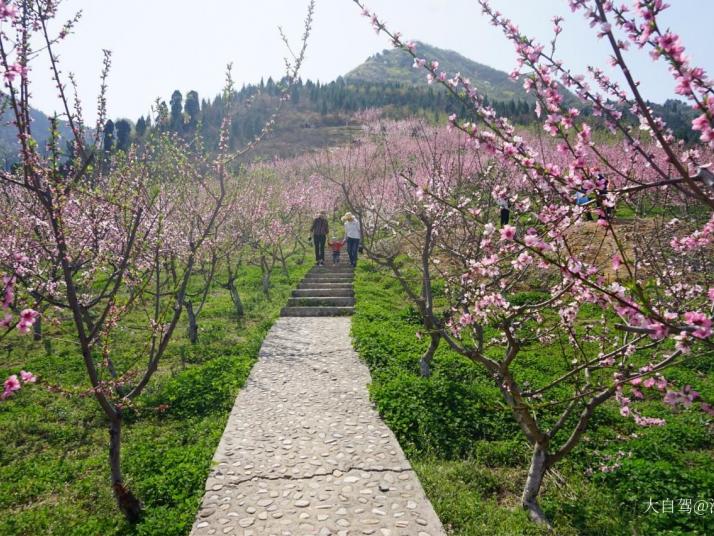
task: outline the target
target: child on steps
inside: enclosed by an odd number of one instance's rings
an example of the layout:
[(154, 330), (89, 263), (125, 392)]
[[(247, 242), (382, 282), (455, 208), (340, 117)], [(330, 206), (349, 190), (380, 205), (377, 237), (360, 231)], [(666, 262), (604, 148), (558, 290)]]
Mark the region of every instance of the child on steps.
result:
[(334, 237), (332, 237), (328, 244), (331, 249), (332, 253), (332, 258), (334, 266), (335, 265), (339, 264), (340, 260), (340, 249), (344, 246), (345, 242), (341, 240), (339, 241)]

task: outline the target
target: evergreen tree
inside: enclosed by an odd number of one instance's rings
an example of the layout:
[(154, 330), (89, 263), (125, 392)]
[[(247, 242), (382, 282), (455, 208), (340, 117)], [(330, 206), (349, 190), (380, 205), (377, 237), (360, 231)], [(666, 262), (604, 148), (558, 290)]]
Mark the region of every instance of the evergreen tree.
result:
[(197, 92), (193, 90), (188, 92), (185, 102), (184, 107), (185, 111), (189, 117), (189, 124), (194, 127), (198, 120), (200, 112), (199, 96)]
[(114, 134), (115, 126), (113, 121), (110, 119), (104, 124), (103, 137), (103, 145), (104, 151), (108, 153), (113, 150), (114, 142)]
[(116, 123), (117, 149), (125, 152), (128, 151), (130, 143), (131, 127), (130, 123), (125, 119), (119, 119)]
[(291, 87), (290, 98), (293, 105), (297, 106), (299, 104), (300, 100), (300, 89), (297, 84)]
[(170, 105), (170, 125), (172, 130), (179, 132), (182, 130), (183, 124), (183, 98), (182, 94), (179, 90), (175, 90), (171, 96)]
[(143, 138), (146, 132), (147, 128), (147, 123), (144, 117), (142, 116), (137, 120), (135, 128), (135, 133), (138, 138)]
[(515, 101), (511, 99), (508, 105), (508, 109), (507, 112), (510, 117), (512, 117), (516, 116), (518, 112)]
[(159, 129), (163, 131), (168, 129), (169, 125), (169, 109), (165, 101), (161, 101), (157, 106), (157, 110), (156, 124)]

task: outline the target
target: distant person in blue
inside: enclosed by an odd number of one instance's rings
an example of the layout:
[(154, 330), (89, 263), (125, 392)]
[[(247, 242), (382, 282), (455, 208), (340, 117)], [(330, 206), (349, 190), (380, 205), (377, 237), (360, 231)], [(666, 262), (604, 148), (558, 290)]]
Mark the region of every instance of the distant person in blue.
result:
[(345, 226), (345, 237), (350, 264), (354, 267), (356, 267), (361, 236), (360, 224), (356, 217), (351, 212), (347, 212), (343, 217), (342, 220)]
[[(587, 207), (591, 200), (581, 189), (576, 192), (576, 205), (581, 206)], [(586, 208), (585, 213), (585, 220), (592, 221), (592, 215), (589, 209), (590, 208)]]

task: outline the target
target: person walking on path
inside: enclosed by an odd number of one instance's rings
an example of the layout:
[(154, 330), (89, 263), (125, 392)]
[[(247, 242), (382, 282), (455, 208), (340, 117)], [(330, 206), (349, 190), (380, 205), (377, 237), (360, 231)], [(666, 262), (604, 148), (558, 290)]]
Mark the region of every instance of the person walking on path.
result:
[(320, 266), (324, 264), (325, 245), (328, 232), (329, 232), (329, 227), (325, 211), (321, 211), (315, 219), (314, 219), (310, 230), (312, 234), (312, 238), (314, 242), (316, 264)]
[(360, 225), (359, 221), (356, 218), (351, 212), (347, 212), (343, 217), (342, 220), (345, 226), (345, 236), (350, 264), (354, 267), (356, 267), (361, 236)]
[(497, 199), (497, 203), (500, 208), (500, 223), (501, 227), (508, 224), (510, 220), (510, 206), (507, 194), (503, 193), (505, 194)]

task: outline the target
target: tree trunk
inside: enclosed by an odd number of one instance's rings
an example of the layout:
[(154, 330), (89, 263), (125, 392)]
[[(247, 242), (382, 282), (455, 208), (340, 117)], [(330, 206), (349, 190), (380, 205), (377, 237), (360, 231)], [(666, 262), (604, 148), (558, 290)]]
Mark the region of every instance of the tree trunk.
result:
[(262, 254), (260, 259), (261, 263), (262, 279), (262, 290), (267, 300), (270, 300), (270, 279), (272, 268), (274, 265), (275, 258), (273, 256), (273, 262), (272, 266), (268, 264), (264, 254)]
[(109, 453), (111, 472), (111, 478), (112, 486), (119, 509), (130, 523), (136, 523), (141, 518), (141, 505), (139, 501), (128, 488), (124, 485), (121, 469), (121, 430), (122, 424), (120, 414), (110, 420), (109, 436), (110, 435)]
[(270, 297), (270, 272), (264, 272), (262, 278), (262, 290), (265, 296), (269, 301)]
[(34, 341), (38, 341), (42, 340), (42, 322), (41, 324), (42, 317), (38, 315), (33, 326), (33, 339)]
[(185, 304), (187, 312), (188, 322), (187, 334), (189, 339), (192, 344), (196, 343), (198, 339), (198, 328), (196, 316), (193, 307), (192, 302), (188, 301)]
[(245, 313), (243, 304), (238, 290), (233, 280), (232, 279), (228, 282), (227, 286), (230, 293), (231, 299), (234, 305), (236, 316), (241, 319)]
[(431, 373), (431, 367), (430, 367), (433, 357), (438, 346), (440, 341), (440, 337), (436, 332), (431, 335), (431, 341), (429, 347), (426, 351), (422, 356), (419, 363), (421, 375), (422, 377), (426, 378), (430, 377)]
[(538, 503), (538, 495), (548, 466), (547, 461), (548, 457), (546, 449), (543, 445), (536, 443), (534, 447), (527, 479), (523, 490), (522, 499), (522, 506), (527, 512), (530, 519), (536, 523), (546, 525), (549, 529), (553, 529)]

